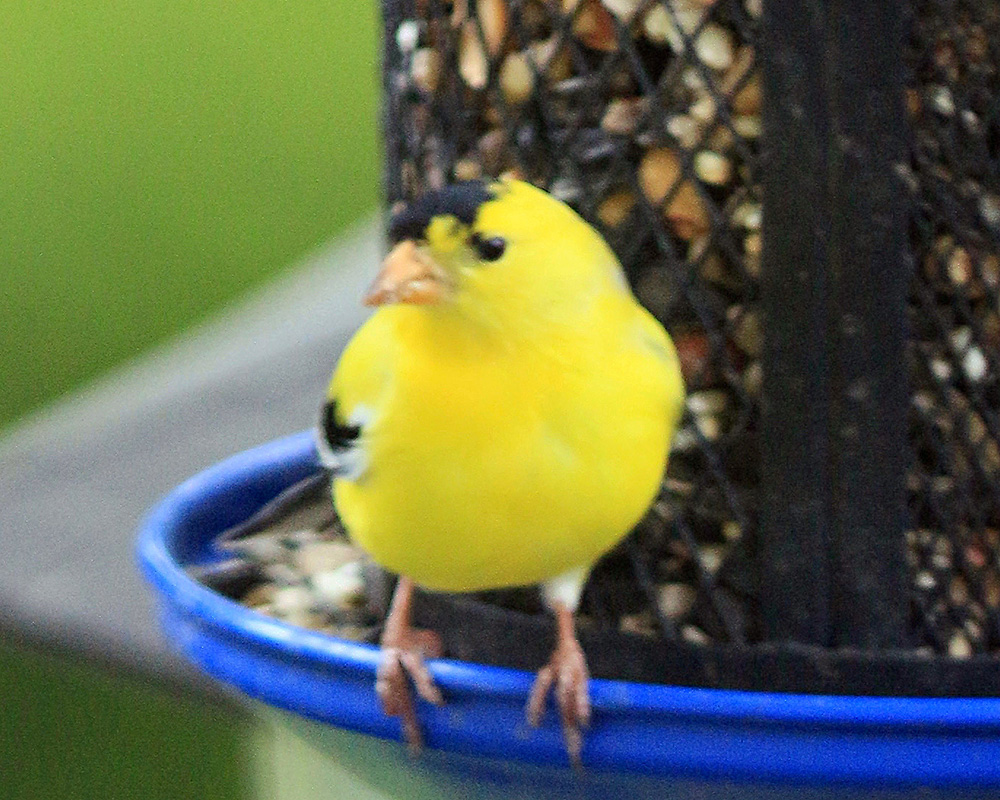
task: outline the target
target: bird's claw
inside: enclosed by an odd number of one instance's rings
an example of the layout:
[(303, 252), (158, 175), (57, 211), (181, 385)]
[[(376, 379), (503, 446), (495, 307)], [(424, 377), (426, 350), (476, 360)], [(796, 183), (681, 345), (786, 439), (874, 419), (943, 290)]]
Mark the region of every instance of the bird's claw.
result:
[(535, 727), (539, 725), (543, 716), (549, 691), (554, 688), (555, 695), (561, 718), (567, 753), (574, 767), (581, 767), (582, 734), (581, 729), (589, 725), (591, 713), (588, 685), (589, 673), (583, 652), (576, 640), (560, 644), (555, 650), (549, 663), (538, 672), (527, 702), (526, 713), (529, 724)]
[(419, 697), (436, 705), (443, 705), (444, 700), (423, 659), (439, 657), (442, 651), (440, 639), (433, 631), (408, 629), (404, 641), (399, 644), (383, 645), (382, 658), (377, 670), (375, 688), (385, 714), (400, 718), (403, 736), (411, 752), (418, 753), (424, 743), (417, 717), (414, 700), (410, 685), (411, 681)]

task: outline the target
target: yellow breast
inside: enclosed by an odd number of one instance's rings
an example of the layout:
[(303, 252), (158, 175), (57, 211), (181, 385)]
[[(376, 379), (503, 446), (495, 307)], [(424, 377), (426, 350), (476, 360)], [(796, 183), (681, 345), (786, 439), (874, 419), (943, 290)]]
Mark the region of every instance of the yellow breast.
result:
[[(592, 564), (636, 524), (654, 497), (665, 466), (669, 440), (680, 409), (680, 376), (669, 339), (649, 327), (651, 320), (637, 316), (601, 330), (550, 343), (545, 349), (515, 347), (474, 353), (446, 341), (412, 342), (392, 347), (391, 381), (381, 390), (378, 410), (363, 436), (367, 468), (357, 480), (335, 480), (335, 503), (352, 538), (380, 564), (434, 590), (465, 591), (535, 583), (577, 566)], [(399, 336), (399, 329), (378, 336)]]

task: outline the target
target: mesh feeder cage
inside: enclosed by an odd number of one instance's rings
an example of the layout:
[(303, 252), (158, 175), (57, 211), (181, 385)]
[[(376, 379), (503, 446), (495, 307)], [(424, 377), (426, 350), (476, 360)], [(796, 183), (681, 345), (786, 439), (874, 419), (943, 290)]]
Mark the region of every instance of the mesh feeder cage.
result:
[[(1000, 9), (995, 3), (942, 0), (808, 3), (774, 0), (385, 0), (385, 122), (388, 202), (393, 206), (453, 180), (514, 175), (546, 188), (599, 228), (622, 260), (637, 297), (664, 323), (678, 347), (689, 395), (660, 496), (642, 524), (595, 572), (585, 592), (581, 633), (595, 676), (696, 686), (830, 694), (1000, 696), (1000, 415), (997, 362), (1000, 342)], [(470, 600), (422, 596), (418, 616), (441, 631), (453, 656), (534, 669), (548, 652), (547, 622), (526, 596), (501, 592)]]
[(429, 665), (447, 704), (419, 704), (427, 751), (414, 760), (398, 745), (399, 721), (384, 714), (372, 692), (382, 654), (376, 646), (391, 583), (342, 538), (311, 431), (268, 443), (195, 474), (160, 501), (143, 524), (137, 550), (168, 638), (205, 672), (284, 712), (272, 718), (297, 756), (273, 760), (289, 796), (345, 797), (343, 774), (399, 797), (871, 797), (872, 787), (917, 788), (922, 796), (997, 796), (1000, 767), (1000, 4), (984, 0), (383, 0), (386, 186), (390, 207), (455, 180), (515, 175), (545, 187), (597, 226), (620, 256), (637, 297), (663, 322), (678, 348), (689, 396), (660, 493), (644, 521), (594, 569), (584, 593), (577, 629), (591, 669), (595, 722), (585, 737), (582, 771), (571, 771), (556, 714), (529, 730), (523, 711), (535, 671), (549, 656), (555, 628), (531, 589), (456, 596), (417, 593), (414, 621), (441, 633), (446, 657)]

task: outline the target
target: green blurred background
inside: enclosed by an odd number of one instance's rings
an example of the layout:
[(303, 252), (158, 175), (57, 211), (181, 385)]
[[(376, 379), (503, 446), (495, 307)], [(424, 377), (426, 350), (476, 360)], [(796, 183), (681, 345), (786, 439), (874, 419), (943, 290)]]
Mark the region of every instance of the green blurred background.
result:
[(376, 105), (378, 74), (376, 47), (377, 3), (343, 0), (3, 0), (4, 32), (0, 51), (0, 357), (0, 426), (151, 346), (276, 273), (375, 206), (378, 188)]
[[(0, 62), (0, 428), (154, 345), (267, 280), (375, 208), (378, 196), (377, 101), (377, 3), (342, 0), (3, 0)], [(253, 794), (253, 761), (260, 761), (259, 734), (247, 717), (172, 697), (163, 689), (0, 641), (0, 797), (21, 799), (244, 798)]]

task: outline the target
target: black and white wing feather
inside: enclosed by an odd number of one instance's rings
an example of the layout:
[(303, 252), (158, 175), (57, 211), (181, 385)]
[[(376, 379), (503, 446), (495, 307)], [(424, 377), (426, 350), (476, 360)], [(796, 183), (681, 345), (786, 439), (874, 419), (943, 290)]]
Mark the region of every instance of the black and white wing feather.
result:
[(330, 399), (325, 402), (322, 408), (316, 436), (317, 440), (317, 449), (321, 462), (334, 476), (350, 479), (356, 479), (364, 472), (365, 460), (363, 449), (363, 418), (366, 414), (356, 411), (351, 421), (344, 421), (340, 418), (336, 399)]

